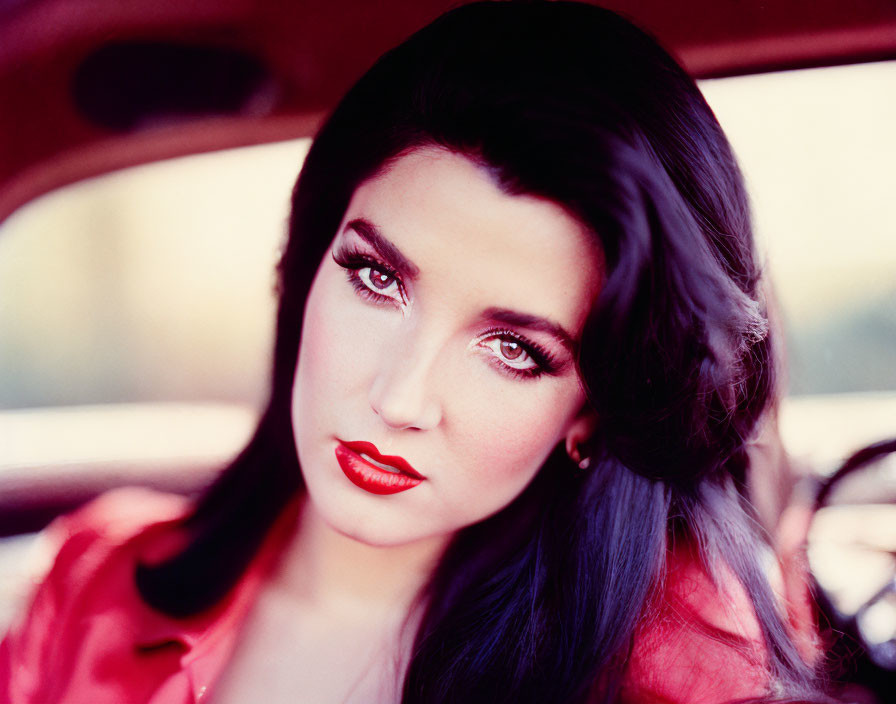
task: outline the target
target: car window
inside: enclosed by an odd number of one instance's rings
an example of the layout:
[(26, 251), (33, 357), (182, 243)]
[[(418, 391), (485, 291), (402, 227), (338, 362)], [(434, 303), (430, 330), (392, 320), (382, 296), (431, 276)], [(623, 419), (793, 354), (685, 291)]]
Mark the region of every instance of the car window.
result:
[(854, 449), (896, 434), (896, 244), (896, 209), (892, 208), (893, 166), (896, 161), (896, 93), (896, 61), (702, 81), (701, 86), (731, 140), (740, 161), (751, 197), (757, 234), (774, 287), (786, 337), (788, 364), (786, 385), (789, 395), (782, 406), (781, 429), (788, 450), (815, 472), (828, 473)]
[[(272, 269), (285, 231), (289, 192), (308, 144), (308, 139), (189, 157), (134, 168), (64, 188), (26, 205), (0, 228), (0, 406), (16, 409), (92, 404), (211, 401), (238, 404), (258, 411), (265, 398), (274, 312)], [(896, 211), (890, 205), (896, 149), (896, 61), (702, 81), (701, 86), (735, 147), (748, 183), (759, 238), (787, 336), (789, 407), (797, 409), (786, 429), (795, 448), (817, 448), (818, 438), (850, 447), (895, 431), (886, 419), (896, 416)]]
[(0, 230), (0, 403), (7, 408), (169, 401), (220, 401), (259, 406), (264, 402), (274, 315), (273, 270), (285, 233), (290, 190), (310, 141), (298, 140), (170, 160), (125, 170), (63, 188), (34, 201), (12, 216)]
[(790, 390), (794, 395), (865, 391), (896, 390), (896, 209), (892, 208), (893, 166), (896, 161), (896, 93), (896, 61), (704, 81), (701, 86), (731, 139), (746, 177), (753, 204), (755, 223), (786, 323), (790, 364)]

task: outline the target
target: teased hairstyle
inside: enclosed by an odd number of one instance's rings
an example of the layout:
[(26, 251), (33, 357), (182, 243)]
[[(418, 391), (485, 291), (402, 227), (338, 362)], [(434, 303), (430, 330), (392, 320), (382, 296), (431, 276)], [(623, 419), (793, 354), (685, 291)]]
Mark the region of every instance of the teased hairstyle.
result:
[(505, 193), (539, 195), (561, 204), (588, 226), (607, 263), (607, 281), (586, 323), (579, 359), (580, 374), (601, 426), (587, 448), (594, 461), (587, 475), (577, 475), (559, 446), (525, 492), (496, 515), (456, 533), (423, 594), (425, 608), (404, 685), (403, 702), (556, 702), (611, 701), (618, 691), (633, 637), (661, 581), (670, 540), (694, 544), (709, 571), (724, 563), (744, 585), (754, 604), (766, 643), (771, 674), (786, 693), (810, 692), (812, 675), (789, 640), (760, 564), (756, 531), (742, 491), (748, 466), (745, 444), (770, 399), (774, 368), (742, 179), (726, 139), (694, 82), (653, 40), (614, 13), (584, 4), (552, 3), (479, 3), (452, 10), (382, 57), (343, 98), (314, 141), (294, 191), (289, 240), (280, 265), (281, 284), (271, 397), (254, 438), (200, 502), (185, 524), (191, 539), (183, 551), (161, 565), (138, 568), (138, 585), (147, 603), (174, 615), (192, 614), (219, 601), (239, 578), (281, 509), (303, 487), (291, 428), (290, 403), (305, 301), (313, 276), (356, 188), (404, 152), (423, 145), (443, 146), (485, 166)]

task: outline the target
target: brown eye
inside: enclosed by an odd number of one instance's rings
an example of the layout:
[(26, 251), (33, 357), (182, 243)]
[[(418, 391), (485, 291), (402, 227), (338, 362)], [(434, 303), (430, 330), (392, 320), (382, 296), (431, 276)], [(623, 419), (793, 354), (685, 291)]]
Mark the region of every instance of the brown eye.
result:
[(389, 288), (395, 280), (394, 277), (375, 269), (371, 269), (369, 275), (371, 284), (376, 288), (381, 290)]
[(369, 266), (363, 266), (352, 272), (351, 275), (361, 287), (359, 290), (366, 291), (379, 299), (391, 299), (400, 304), (404, 302), (400, 280), (397, 275)]
[(502, 356), (508, 360), (514, 360), (520, 357), (524, 351), (521, 345), (517, 342), (506, 340), (502, 340), (500, 349)]
[(494, 332), (485, 335), (477, 340), (477, 344), (481, 347), (490, 350), (496, 359), (501, 365), (510, 369), (531, 374), (539, 370), (540, 366), (534, 357), (530, 347), (523, 342), (512, 337), (508, 333)]

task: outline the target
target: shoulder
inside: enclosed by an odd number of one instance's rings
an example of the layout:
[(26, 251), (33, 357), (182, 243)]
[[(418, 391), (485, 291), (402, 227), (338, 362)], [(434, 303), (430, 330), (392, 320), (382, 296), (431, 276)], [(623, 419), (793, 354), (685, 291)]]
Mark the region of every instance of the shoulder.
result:
[(132, 487), (113, 490), (102, 495), (73, 512), (58, 518), (46, 528), (42, 538), (51, 563), (36, 592), (35, 599), (58, 591), (68, 599), (73, 598), (110, 560), (122, 553), (133, 554), (132, 545), (152, 527), (176, 521), (185, 515), (189, 508), (189, 501), (184, 497), (143, 488)]
[(174, 520), (184, 515), (190, 506), (189, 500), (182, 496), (139, 487), (127, 487), (106, 492), (73, 512), (57, 519), (48, 529), (53, 538), (64, 540), (77, 535), (88, 536), (113, 542), (120, 542), (131, 537), (147, 526), (162, 521)]
[(770, 683), (761, 631), (749, 596), (731, 572), (723, 568), (712, 578), (694, 555), (684, 551), (671, 556), (665, 582), (648, 617), (637, 633), (628, 665), (623, 701), (659, 701), (672, 703), (709, 704), (721, 701), (762, 697), (768, 695)]
[(44, 587), (62, 586), (75, 588), (88, 582), (92, 574), (125, 545), (137, 538), (151, 526), (177, 520), (186, 514), (190, 504), (185, 497), (137, 487), (128, 487), (107, 492), (73, 512), (56, 519), (46, 530), (45, 542), (48, 550), (55, 555), (52, 566), (43, 581)]
[(89, 627), (104, 619), (127, 630), (141, 613), (133, 581), (134, 567), (150, 548), (165, 540), (164, 526), (183, 517), (189, 509), (189, 501), (183, 497), (144, 489), (118, 489), (103, 495), (72, 513), (59, 518), (46, 529), (45, 541), (56, 550), (51, 567), (35, 589), (28, 607), (13, 625), (0, 647), (0, 693), (16, 694), (13, 701), (40, 701), (27, 693), (41, 690), (48, 666), (59, 672), (77, 668), (78, 643), (87, 638)]

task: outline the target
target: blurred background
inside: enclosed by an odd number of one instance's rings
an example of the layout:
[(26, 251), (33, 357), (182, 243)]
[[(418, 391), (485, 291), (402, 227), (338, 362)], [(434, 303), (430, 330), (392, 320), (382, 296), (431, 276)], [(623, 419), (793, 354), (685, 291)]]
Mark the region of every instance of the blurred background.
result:
[[(246, 441), (266, 398), (274, 315), (274, 267), (285, 236), (290, 192), (315, 129), (331, 105), (379, 54), (451, 6), (448, 0), (178, 0), (0, 0), (0, 537), (0, 628), (1, 632), (48, 557), (34, 533), (55, 516), (114, 486), (137, 483), (190, 494), (199, 491)], [(786, 340), (785, 394), (776, 420), (783, 448), (772, 430), (757, 439), (757, 510), (771, 534), (787, 505), (811, 504), (811, 492), (857, 448), (896, 434), (896, 209), (893, 204), (896, 133), (896, 5), (890, 0), (681, 0), (609, 0), (605, 3), (654, 33), (696, 78), (735, 148), (751, 195), (755, 227)], [(834, 605), (866, 603), (876, 588), (873, 636), (896, 656), (896, 526), (896, 466), (890, 458), (859, 480), (863, 491), (846, 492), (848, 511), (827, 511), (813, 569), (824, 580)]]
[[(21, 207), (0, 228), (0, 404), (7, 410), (109, 404), (183, 403), (224, 404), (252, 415), (265, 401), (274, 309), (274, 266), (285, 235), (289, 193), (311, 140), (305, 138), (166, 160), (117, 171), (60, 188)], [(800, 406), (814, 432), (789, 431), (795, 452), (809, 451), (817, 442), (821, 395), (838, 423), (862, 426), (870, 439), (881, 421), (895, 417), (877, 411), (896, 391), (896, 212), (891, 199), (896, 148), (896, 61), (705, 80), (700, 84), (734, 146), (749, 186), (760, 247), (779, 302), (787, 339), (790, 406)], [(854, 410), (867, 403), (868, 414)]]

